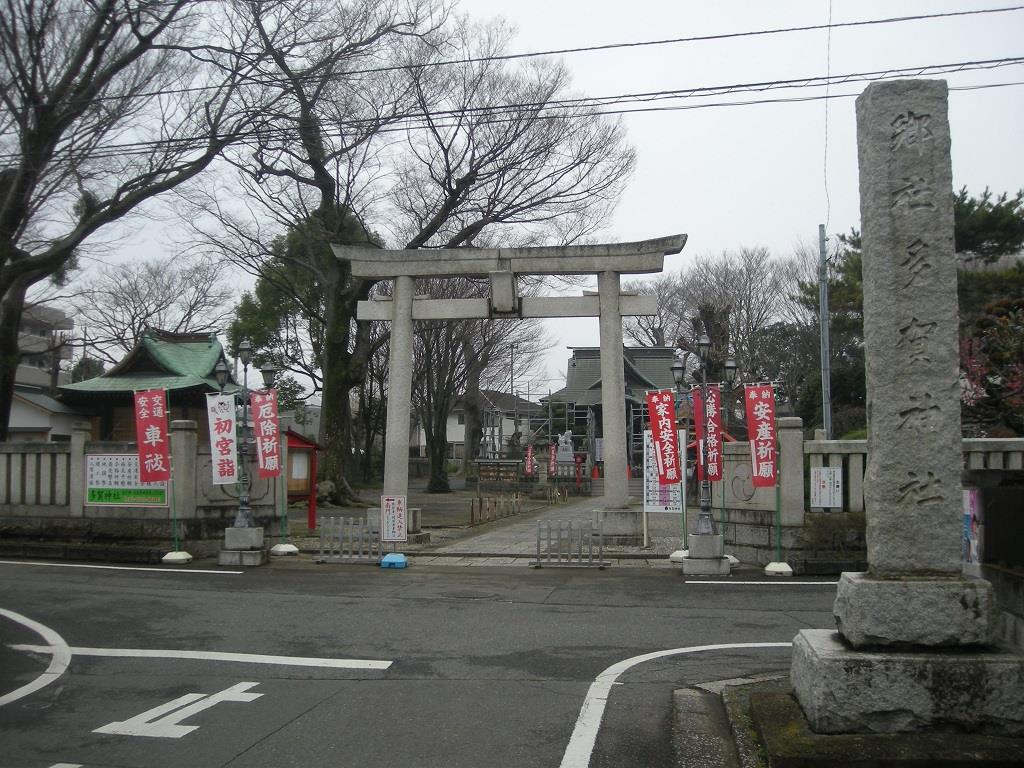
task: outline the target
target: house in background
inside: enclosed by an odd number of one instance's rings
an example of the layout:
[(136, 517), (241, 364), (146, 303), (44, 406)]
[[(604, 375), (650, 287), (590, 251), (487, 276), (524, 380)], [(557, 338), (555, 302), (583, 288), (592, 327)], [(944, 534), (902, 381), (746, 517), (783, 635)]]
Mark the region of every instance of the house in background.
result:
[(72, 423), (87, 418), (84, 413), (53, 398), (57, 386), (71, 382), (70, 371), (62, 370), (62, 363), (72, 359), (72, 347), (66, 341), (75, 325), (61, 310), (37, 305), (28, 307), (24, 310), (19, 331), (19, 348), (22, 354), (16, 371), (15, 384), (8, 427), (9, 439), (13, 441), (70, 441)]
[[(546, 413), (541, 405), (511, 394), (489, 390), (480, 390), (481, 404), (481, 417), (483, 433), (479, 455), (493, 458), (507, 445), (510, 437), (517, 431), (521, 434), (520, 442), (523, 446), (538, 427), (539, 422), (546, 419)], [(457, 400), (446, 422), (447, 456), (453, 459), (462, 459), (465, 455), (465, 402), (461, 395)], [(424, 431), (418, 423), (414, 423), (410, 442), (413, 455), (426, 456), (426, 443)]]
[[(574, 449), (590, 454), (592, 462), (600, 462), (603, 456), (602, 397), (599, 347), (575, 347), (568, 362), (566, 387), (550, 395), (550, 402), (561, 405), (558, 411), (565, 416), (561, 419), (555, 418), (554, 431), (572, 430)], [(628, 462), (634, 468), (641, 467), (643, 462), (643, 434), (646, 418), (646, 391), (652, 390), (676, 389), (671, 368), (674, 361), (674, 350), (669, 347), (624, 347), (623, 356), (625, 388), (622, 394), (625, 400), (627, 424)]]

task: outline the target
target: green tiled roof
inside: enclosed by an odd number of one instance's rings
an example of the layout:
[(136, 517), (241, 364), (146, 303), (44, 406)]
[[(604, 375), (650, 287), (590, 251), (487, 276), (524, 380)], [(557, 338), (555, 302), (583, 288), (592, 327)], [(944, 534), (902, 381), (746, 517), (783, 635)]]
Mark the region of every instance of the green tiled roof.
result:
[[(178, 334), (149, 330), (144, 333), (140, 342), (121, 362), (100, 376), (89, 380), (61, 386), (60, 390), (70, 394), (123, 394), (143, 389), (160, 388), (172, 391), (199, 388), (209, 391), (217, 391), (218, 386), (212, 370), (223, 355), (222, 346), (214, 335)], [(234, 391), (238, 387), (230, 382), (224, 391)]]

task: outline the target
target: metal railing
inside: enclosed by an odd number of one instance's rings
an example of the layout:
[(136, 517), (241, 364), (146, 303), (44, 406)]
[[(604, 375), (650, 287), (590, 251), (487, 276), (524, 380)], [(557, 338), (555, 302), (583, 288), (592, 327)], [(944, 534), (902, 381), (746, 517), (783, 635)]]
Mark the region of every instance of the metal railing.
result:
[(536, 568), (545, 566), (566, 567), (594, 567), (602, 569), (612, 564), (604, 559), (603, 540), (603, 515), (599, 512), (594, 512), (594, 520), (585, 522), (577, 520), (539, 520), (537, 527), (537, 538), (536, 559), (529, 564)]
[(376, 530), (366, 518), (344, 517), (322, 517), (319, 521), (320, 544), (316, 563), (334, 562), (379, 564), (381, 556), (380, 530)]

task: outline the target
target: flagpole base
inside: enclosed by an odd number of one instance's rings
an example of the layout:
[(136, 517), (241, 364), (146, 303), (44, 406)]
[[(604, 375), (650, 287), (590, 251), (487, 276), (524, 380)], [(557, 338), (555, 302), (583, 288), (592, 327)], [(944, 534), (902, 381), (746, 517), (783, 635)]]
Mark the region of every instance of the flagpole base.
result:
[(273, 556), (291, 556), (298, 555), (299, 551), (297, 547), (289, 543), (280, 543), (273, 546), (270, 550), (270, 554)]
[(769, 576), (777, 576), (790, 577), (794, 574), (792, 569), (786, 562), (772, 562), (765, 566), (764, 573)]
[(161, 558), (161, 562), (167, 564), (186, 564), (192, 561), (193, 557), (188, 553), (184, 551), (173, 551), (167, 553)]

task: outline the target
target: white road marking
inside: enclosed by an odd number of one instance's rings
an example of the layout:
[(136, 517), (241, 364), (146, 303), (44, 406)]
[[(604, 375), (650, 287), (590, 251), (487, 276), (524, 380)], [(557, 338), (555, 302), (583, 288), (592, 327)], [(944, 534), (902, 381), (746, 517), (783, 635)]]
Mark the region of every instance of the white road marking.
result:
[(251, 702), (264, 694), (244, 692), (259, 684), (255, 682), (242, 682), (216, 693), (207, 695), (195, 693), (186, 694), (165, 704), (155, 707), (127, 720), (110, 723), (94, 730), (95, 733), (166, 738), (180, 738), (198, 729), (199, 726), (180, 725), (181, 721), (215, 705), (222, 702)]
[(141, 571), (163, 573), (180, 573), (203, 574), (236, 575), (244, 574), (244, 571), (200, 569), (127, 566), (112, 566), (77, 564), (53, 562), (15, 561), (0, 560), (0, 565), (22, 565), (90, 569)]
[[(220, 661), (290, 666), (355, 669), (388, 669), (393, 662), (376, 660), (301, 657), (205, 651), (145, 649), (92, 648), (88, 647), (72, 647), (68, 649), (71, 655), (122, 658), (157, 658)], [(19, 644), (8, 646), (14, 650), (44, 654), (54, 652), (51, 646)]]
[(58, 763), (49, 768), (84, 768), (82, 764)]
[(618, 662), (604, 670), (591, 685), (587, 693), (569, 742), (559, 768), (588, 768), (608, 698), (619, 676), (634, 666), (648, 661), (669, 656), (710, 651), (761, 648), (774, 648), (791, 647), (791, 642), (777, 643), (740, 643), (685, 647), (654, 652), (634, 657)]
[(785, 579), (758, 581), (708, 580), (694, 580), (686, 579), (685, 584), (704, 584), (727, 585), (833, 585), (837, 585), (839, 581), (796, 581)]
[(20, 614), (0, 608), (0, 615), (24, 626), (39, 634), (48, 644), (48, 652), (52, 654), (51, 662), (43, 673), (33, 681), (0, 697), (0, 706), (11, 703), (39, 690), (59, 679), (68, 668), (71, 657), (71, 652), (67, 644), (60, 635), (53, 630)]

